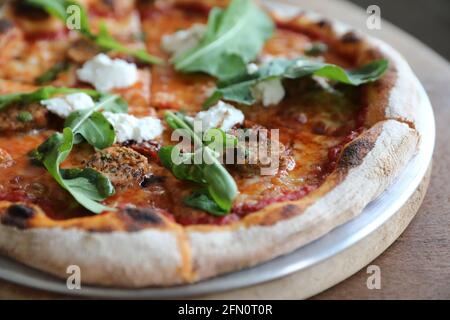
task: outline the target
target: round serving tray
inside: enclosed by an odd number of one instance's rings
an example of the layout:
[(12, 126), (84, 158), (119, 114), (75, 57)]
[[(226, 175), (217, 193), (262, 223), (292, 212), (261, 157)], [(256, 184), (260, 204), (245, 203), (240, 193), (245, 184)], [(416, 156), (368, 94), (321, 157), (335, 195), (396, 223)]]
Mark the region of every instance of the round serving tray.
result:
[[(343, 253), (350, 248), (362, 242), (389, 221), (407, 202), (419, 186), (431, 164), (431, 160), (435, 141), (435, 127), (433, 111), (427, 97), (423, 102), (422, 127), (427, 129), (422, 131), (420, 152), (414, 157), (392, 185), (382, 194), (368, 205), (359, 216), (333, 230), (324, 236), (309, 244), (304, 246), (289, 254), (254, 267), (220, 276), (194, 284), (164, 288), (125, 289), (84, 285), (78, 290), (68, 290), (65, 281), (21, 264), (0, 255), (0, 278), (18, 284), (38, 289), (70, 295), (109, 298), (168, 298), (191, 297), (221, 292), (259, 284), (284, 277), (296, 272), (305, 271), (325, 262)], [(383, 250), (390, 245), (386, 244)], [(353, 272), (345, 275), (350, 276)]]

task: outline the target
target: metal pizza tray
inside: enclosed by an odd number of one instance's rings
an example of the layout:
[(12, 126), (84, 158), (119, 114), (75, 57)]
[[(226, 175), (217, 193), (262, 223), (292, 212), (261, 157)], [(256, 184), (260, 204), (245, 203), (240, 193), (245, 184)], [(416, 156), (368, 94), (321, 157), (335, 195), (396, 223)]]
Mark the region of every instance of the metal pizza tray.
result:
[(282, 256), (254, 267), (220, 276), (194, 284), (164, 288), (125, 289), (83, 285), (80, 290), (69, 290), (66, 285), (66, 281), (46, 274), (5, 257), (0, 256), (0, 278), (24, 286), (65, 294), (94, 297), (111, 298), (165, 298), (190, 297), (241, 288), (277, 279), (299, 271), (307, 269), (340, 253), (359, 242), (376, 230), (392, 217), (409, 199), (421, 182), (431, 162), (435, 139), (435, 128), (433, 112), (429, 100), (423, 101), (425, 110), (422, 120), (423, 128), (420, 152), (415, 156), (396, 180), (385, 192), (367, 206), (360, 215), (315, 241), (298, 249), (290, 254)]

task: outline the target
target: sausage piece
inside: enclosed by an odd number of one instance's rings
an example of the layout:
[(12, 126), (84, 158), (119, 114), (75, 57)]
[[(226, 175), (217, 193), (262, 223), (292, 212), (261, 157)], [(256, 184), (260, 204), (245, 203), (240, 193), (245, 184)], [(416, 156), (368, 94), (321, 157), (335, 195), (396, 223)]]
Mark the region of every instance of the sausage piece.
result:
[(90, 158), (86, 164), (87, 167), (97, 170), (107, 176), (115, 187), (122, 188), (128, 188), (140, 184), (146, 174), (148, 174), (151, 170), (150, 166), (146, 157), (129, 148), (120, 146), (114, 146), (98, 151)]

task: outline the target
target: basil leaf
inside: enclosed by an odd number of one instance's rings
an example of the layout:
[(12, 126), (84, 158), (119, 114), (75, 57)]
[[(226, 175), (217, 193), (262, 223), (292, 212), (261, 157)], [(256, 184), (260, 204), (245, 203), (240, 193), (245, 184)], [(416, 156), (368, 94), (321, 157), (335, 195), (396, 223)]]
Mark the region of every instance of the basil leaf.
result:
[(55, 133), (40, 146), (34, 154), (34, 157), (40, 161), (56, 181), (65, 189), (83, 206), (87, 209), (95, 213), (99, 213), (109, 210), (116, 210), (103, 205), (99, 202), (114, 194), (114, 188), (108, 178), (92, 169), (72, 169), (60, 170), (61, 163), (67, 158), (71, 151), (73, 146), (74, 136), (72, 129), (66, 127), (62, 133)]
[(144, 50), (131, 50), (114, 39), (108, 32), (105, 24), (101, 24), (99, 33), (97, 35), (92, 32), (89, 25), (88, 16), (85, 8), (78, 2), (71, 0), (27, 0), (27, 2), (46, 11), (50, 14), (58, 18), (65, 23), (67, 22), (70, 17), (67, 10), (68, 6), (76, 5), (80, 10), (80, 28), (78, 31), (86, 37), (97, 44), (104, 50), (112, 50), (135, 57), (145, 63), (159, 64), (163, 63), (163, 59), (151, 55)]
[(385, 72), (388, 66), (387, 60), (377, 60), (369, 63), (358, 69), (348, 71), (336, 65), (309, 60), (302, 58), (290, 60), (282, 58), (277, 58), (261, 66), (257, 72), (250, 74), (246, 73), (237, 77), (219, 82), (216, 90), (207, 100), (204, 104), (206, 106), (211, 106), (221, 99), (235, 102), (246, 105), (253, 105), (256, 101), (252, 94), (252, 88), (260, 82), (271, 79), (295, 79), (307, 76), (315, 75), (346, 84), (356, 86), (379, 79)]
[(121, 97), (110, 95), (112, 96), (105, 96), (92, 108), (83, 109), (71, 113), (64, 123), (64, 127), (68, 127), (73, 130), (75, 137), (74, 142), (75, 144), (79, 143), (85, 139), (89, 144), (98, 149), (103, 149), (111, 146), (114, 142), (116, 137), (114, 128), (100, 111), (107, 111), (116, 113), (127, 112), (127, 104)]
[(197, 208), (210, 213), (217, 216), (225, 216), (228, 212), (219, 207), (216, 202), (212, 199), (207, 190), (202, 189), (197, 191), (196, 191), (189, 196), (183, 199), (184, 204), (193, 208)]
[(221, 79), (231, 77), (244, 72), (247, 63), (255, 58), (260, 51), (265, 42), (272, 34), (274, 26), (273, 23), (267, 14), (250, 0), (233, 0), (226, 10), (215, 8), (211, 10), (208, 20), (206, 33), (200, 43), (192, 49), (176, 58), (174, 64), (176, 70), (184, 72), (203, 72)]
[[(162, 164), (167, 168), (171, 170), (175, 177), (181, 180), (189, 180), (201, 184), (208, 193), (212, 200), (224, 214), (230, 212), (233, 201), (237, 194), (237, 186), (233, 178), (219, 161), (214, 150), (207, 146), (199, 135), (193, 131), (191, 127), (184, 119), (183, 115), (173, 113), (168, 111), (165, 115), (165, 118), (170, 127), (174, 129), (183, 129), (185, 134), (189, 135), (192, 139), (195, 146), (199, 146), (197, 150), (193, 153), (184, 153), (175, 146), (167, 146), (160, 149), (159, 156)], [(194, 162), (195, 157), (201, 155), (202, 162), (198, 164)], [(206, 209), (204, 210), (211, 213), (217, 213), (217, 210), (211, 212)], [(174, 159), (179, 159), (182, 161), (175, 163)]]
[(55, 80), (60, 73), (65, 71), (69, 68), (70, 64), (66, 61), (62, 61), (55, 64), (54, 66), (38, 77), (36, 78), (35, 83), (39, 85)]
[(19, 103), (28, 104), (51, 98), (53, 95), (60, 94), (66, 94), (82, 92), (87, 94), (94, 98), (100, 97), (100, 93), (94, 90), (62, 87), (57, 87), (47, 86), (36, 90), (32, 92), (24, 93), (13, 93), (0, 96), (0, 110), (14, 103)]

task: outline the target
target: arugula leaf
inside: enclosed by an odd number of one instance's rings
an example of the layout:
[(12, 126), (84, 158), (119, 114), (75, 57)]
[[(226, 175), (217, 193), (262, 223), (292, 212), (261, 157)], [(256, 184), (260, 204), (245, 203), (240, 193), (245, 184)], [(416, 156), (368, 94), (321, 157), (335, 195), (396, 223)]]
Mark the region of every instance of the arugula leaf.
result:
[(153, 56), (144, 50), (131, 50), (113, 38), (109, 33), (104, 23), (100, 25), (100, 30), (98, 34), (95, 34), (91, 31), (88, 20), (88, 16), (85, 8), (76, 1), (70, 0), (27, 0), (28, 3), (37, 7), (41, 8), (61, 20), (65, 23), (69, 17), (67, 9), (70, 6), (75, 5), (80, 8), (80, 28), (78, 31), (83, 35), (101, 47), (102, 49), (107, 51), (112, 50), (135, 57), (144, 63), (159, 64), (163, 63), (163, 61), (160, 57)]
[(68, 61), (57, 62), (56, 64), (41, 75), (35, 79), (35, 83), (39, 85), (52, 81), (56, 79), (59, 73), (66, 71), (68, 69), (70, 65)]
[(212, 199), (207, 190), (203, 189), (194, 192), (189, 196), (183, 199), (184, 204), (191, 207), (197, 208), (210, 213), (217, 216), (225, 216), (228, 212), (219, 207)]
[(39, 101), (48, 99), (57, 94), (66, 94), (82, 92), (87, 94), (94, 98), (98, 98), (101, 94), (95, 90), (61, 87), (46, 86), (36, 90), (32, 92), (22, 93), (14, 93), (2, 95), (0, 97), (0, 110), (14, 103), (19, 103), (28, 104)]
[(89, 168), (81, 169), (76, 168), (68, 169), (60, 169), (60, 165), (69, 155), (74, 145), (85, 140), (94, 147), (100, 149), (106, 148), (112, 145), (115, 140), (115, 132), (112, 126), (100, 111), (119, 112), (127, 112), (127, 105), (125, 101), (119, 97), (114, 95), (102, 95), (99, 101), (91, 108), (84, 109), (71, 113), (65, 122), (63, 133), (56, 133), (51, 136), (42, 144), (31, 155), (33, 159), (44, 166), (58, 183), (72, 195), (82, 206), (95, 213), (99, 213), (106, 210), (114, 210), (103, 205), (99, 202), (114, 194), (115, 190), (109, 179), (98, 171)]
[(80, 143), (84, 139), (91, 145), (96, 148), (101, 149), (111, 146), (114, 142), (116, 137), (114, 129), (107, 119), (100, 111), (107, 111), (115, 113), (126, 113), (128, 108), (126, 102), (120, 97), (112, 95), (107, 95), (100, 99), (94, 107), (80, 110), (71, 113), (64, 123), (64, 127), (68, 127), (72, 129), (75, 135), (74, 142), (75, 144)]
[[(172, 129), (183, 129), (185, 133), (191, 137), (195, 146), (199, 146), (194, 153), (182, 153), (177, 146), (167, 146), (160, 149), (159, 156), (162, 163), (165, 167), (171, 170), (175, 177), (182, 180), (189, 180), (201, 184), (206, 191), (201, 198), (205, 201), (205, 197), (209, 197), (211, 201), (215, 203), (217, 207), (214, 210), (211, 205), (199, 207), (200, 200), (186, 200), (190, 205), (204, 210), (213, 214), (218, 214), (219, 211), (223, 214), (230, 212), (233, 201), (237, 194), (237, 186), (233, 178), (219, 161), (216, 152), (205, 144), (200, 136), (192, 130), (192, 127), (184, 120), (182, 115), (167, 111), (165, 115), (166, 121)], [(202, 162), (198, 164), (194, 162), (194, 158), (199, 155), (202, 156)], [(174, 163), (173, 158), (179, 158), (184, 160), (179, 163)]]
[(99, 202), (114, 194), (115, 190), (109, 179), (104, 176), (100, 173), (92, 169), (69, 169), (61, 170), (60, 165), (68, 156), (73, 148), (74, 140), (74, 134), (71, 128), (65, 128), (62, 133), (56, 133), (51, 136), (42, 144), (38, 147), (37, 152), (34, 153), (34, 157), (41, 162), (56, 181), (65, 189), (83, 206), (87, 209), (95, 213), (99, 213), (108, 210), (116, 210), (103, 205)]
[(277, 58), (261, 66), (257, 72), (250, 74), (246, 73), (240, 76), (234, 78), (219, 82), (216, 90), (207, 100), (204, 104), (207, 107), (215, 104), (220, 99), (237, 102), (246, 105), (253, 105), (256, 101), (252, 93), (253, 87), (260, 82), (271, 79), (295, 79), (307, 76), (314, 75), (326, 78), (346, 84), (356, 86), (379, 79), (387, 69), (388, 65), (387, 60), (377, 60), (369, 63), (358, 69), (348, 71), (336, 65), (300, 58), (290, 60), (283, 58)]
[(228, 78), (242, 73), (245, 69), (247, 63), (255, 58), (261, 49), (267, 39), (271, 36), (274, 27), (273, 23), (266, 13), (250, 0), (233, 0), (226, 10), (215, 8), (211, 10), (208, 20), (206, 33), (200, 43), (192, 49), (176, 58), (174, 62), (176, 71), (189, 72), (204, 72), (221, 79)]

